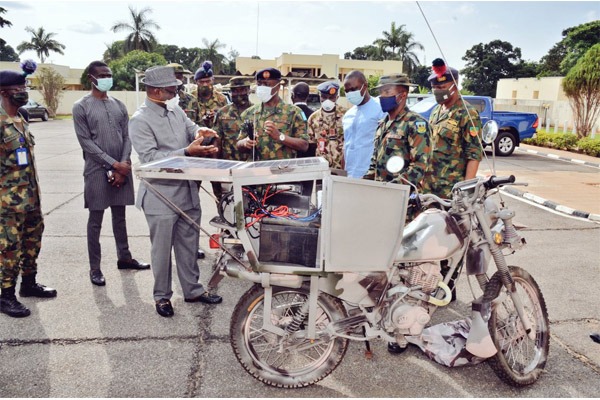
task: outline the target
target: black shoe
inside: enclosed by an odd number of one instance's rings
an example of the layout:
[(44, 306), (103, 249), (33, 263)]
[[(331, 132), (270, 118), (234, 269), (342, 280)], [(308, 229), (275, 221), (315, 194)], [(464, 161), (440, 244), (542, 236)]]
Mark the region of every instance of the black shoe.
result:
[(45, 286), (38, 283), (21, 283), (19, 294), (22, 297), (31, 297), (48, 298), (52, 298), (57, 296), (57, 292), (55, 289), (49, 288)]
[(404, 352), (407, 348), (407, 347), (402, 348), (400, 345), (394, 342), (388, 342), (387, 348), (389, 353), (394, 354), (399, 354)]
[(200, 259), (204, 259), (205, 257), (205, 252), (201, 249), (198, 250), (197, 258)]
[(222, 302), (222, 297), (217, 295), (211, 294), (207, 292), (205, 292), (199, 296), (193, 298), (185, 299), (184, 298), (185, 302), (200, 302), (208, 304), (218, 304)]
[(93, 284), (99, 286), (103, 286), (106, 284), (105, 279), (100, 269), (93, 269), (91, 270), (90, 271), (90, 279)]
[(125, 259), (123, 260), (118, 260), (117, 265), (118, 265), (118, 269), (126, 269), (143, 270), (148, 269), (150, 268), (150, 264), (146, 263), (141, 263), (134, 259), (130, 259), (126, 260)]
[(158, 314), (164, 317), (170, 317), (174, 315), (174, 311), (172, 306), (170, 300), (166, 299), (160, 299), (160, 300), (156, 302), (156, 310)]
[(26, 317), (30, 315), (30, 310), (16, 299), (14, 295), (10, 296), (6, 296), (0, 297), (0, 312), (8, 315), (12, 317), (19, 318)]

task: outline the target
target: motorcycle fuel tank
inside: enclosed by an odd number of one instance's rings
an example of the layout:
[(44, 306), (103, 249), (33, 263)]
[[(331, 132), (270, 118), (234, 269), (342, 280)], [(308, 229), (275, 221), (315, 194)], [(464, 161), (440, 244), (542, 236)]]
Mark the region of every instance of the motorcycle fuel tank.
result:
[(405, 227), (401, 245), (396, 258), (394, 262), (433, 261), (447, 259), (463, 246), (463, 240), (460, 235), (460, 229), (454, 220), (447, 212), (436, 209), (428, 209), (422, 213), (414, 220)]

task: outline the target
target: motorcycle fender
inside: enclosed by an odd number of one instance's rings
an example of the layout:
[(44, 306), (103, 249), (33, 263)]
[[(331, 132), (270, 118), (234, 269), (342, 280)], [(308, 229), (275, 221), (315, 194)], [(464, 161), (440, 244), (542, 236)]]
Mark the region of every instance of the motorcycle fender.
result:
[(477, 247), (470, 247), (467, 252), (466, 269), (468, 275), (475, 275), (482, 274), (486, 272), (491, 258), (491, 253), (488, 246), (479, 246)]
[(395, 262), (404, 262), (434, 260), (441, 260), (449, 258), (464, 245), (464, 241), (459, 226), (453, 218), (445, 211), (434, 209), (430, 209), (423, 212), (414, 220), (405, 227), (400, 249), (395, 259)]

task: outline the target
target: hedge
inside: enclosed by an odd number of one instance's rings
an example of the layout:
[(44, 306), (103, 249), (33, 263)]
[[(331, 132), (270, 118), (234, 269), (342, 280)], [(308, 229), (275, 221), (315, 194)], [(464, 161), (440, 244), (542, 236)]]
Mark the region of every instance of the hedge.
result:
[(556, 134), (539, 131), (538, 132), (535, 138), (527, 139), (523, 140), (523, 143), (538, 146), (577, 152), (597, 157), (600, 157), (600, 138), (596, 138), (586, 137), (578, 140), (576, 134), (564, 133)]

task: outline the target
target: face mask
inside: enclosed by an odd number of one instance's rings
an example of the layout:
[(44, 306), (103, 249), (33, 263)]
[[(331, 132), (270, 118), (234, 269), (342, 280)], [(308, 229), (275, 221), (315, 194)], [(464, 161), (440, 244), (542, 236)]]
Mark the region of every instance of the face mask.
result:
[(398, 102), (396, 100), (396, 96), (382, 97), (381, 95), (379, 98), (380, 104), (380, 106), (383, 112), (389, 112), (393, 110), (398, 106)]
[(12, 95), (10, 98), (11, 103), (17, 107), (21, 107), (27, 104), (29, 98), (27, 90), (22, 92), (18, 92)]
[(247, 108), (250, 104), (248, 95), (232, 95), (232, 103), (238, 107), (243, 108)]
[(198, 94), (202, 97), (207, 97), (211, 95), (213, 91), (213, 89), (212, 85), (210, 86), (199, 86), (198, 89)]
[(321, 105), (324, 111), (329, 112), (331, 112), (335, 107), (336, 103), (329, 99), (327, 99), (321, 103)]
[(179, 102), (179, 96), (177, 95), (171, 99), (164, 101), (165, 107), (166, 105), (167, 110), (172, 111), (178, 106)]
[(359, 90), (348, 92), (346, 93), (346, 97), (349, 102), (354, 105), (358, 105), (361, 104), (364, 98), (364, 95), (361, 95), (361, 92), (364, 86), (364, 83)]
[(433, 89), (432, 91), (436, 101), (438, 104), (442, 104), (448, 101), (450, 98), (454, 93), (455, 92), (450, 90), (455, 86), (453, 85), (448, 89)]
[(110, 90), (112, 88), (113, 84), (113, 79), (112, 77), (108, 78), (97, 78), (92, 76), (97, 82), (98, 83), (93, 85), (101, 92), (106, 92)]
[(258, 86), (256, 89), (256, 94), (259, 99), (262, 103), (266, 103), (267, 102), (273, 98), (275, 94), (271, 94), (273, 88), (272, 88), (268, 86)]

